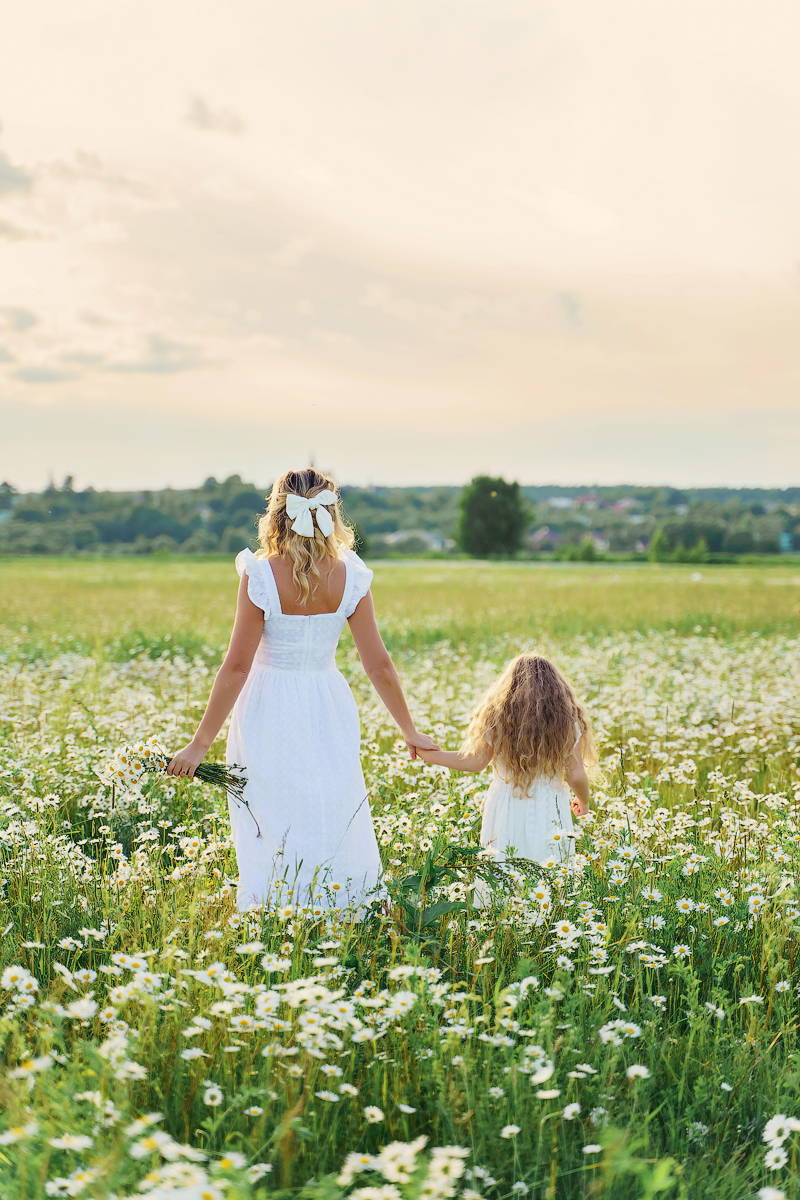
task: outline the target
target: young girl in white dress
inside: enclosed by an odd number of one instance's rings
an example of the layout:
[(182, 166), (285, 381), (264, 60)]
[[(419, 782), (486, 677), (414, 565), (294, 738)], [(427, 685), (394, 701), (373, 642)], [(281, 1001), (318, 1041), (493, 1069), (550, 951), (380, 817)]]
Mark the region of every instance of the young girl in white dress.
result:
[(500, 862), (507, 857), (506, 849), (513, 846), (515, 855), (539, 863), (567, 861), (573, 828), (572, 812), (583, 817), (589, 810), (590, 790), (585, 763), (597, 763), (589, 717), (568, 681), (553, 663), (538, 654), (522, 654), (513, 660), (475, 708), (461, 751), (420, 751), (418, 756), (426, 762), (465, 772), (481, 772), (492, 762), (492, 781), (484, 799), (480, 841)]
[(330, 476), (311, 468), (285, 473), (272, 487), (268, 508), (259, 523), (259, 552), (244, 550), (235, 558), (240, 580), (236, 618), (228, 651), (214, 683), (208, 705), (193, 740), (169, 762), (169, 774), (192, 777), (233, 708), (227, 744), (227, 762), (245, 767), (247, 780), (242, 803), (229, 796), (230, 819), (239, 872), (238, 904), (241, 911), (273, 902), (309, 904), (324, 909), (382, 894), (380, 857), (360, 760), (360, 720), (352, 692), (335, 664), (335, 652), (345, 621), (349, 623), (364, 669), (402, 733), (413, 760), (419, 750), (437, 748), (431, 738), (415, 730), (396, 670), (377, 629), (370, 587), (372, 573), (353, 550), (354, 533), (343, 521), (336, 484)]

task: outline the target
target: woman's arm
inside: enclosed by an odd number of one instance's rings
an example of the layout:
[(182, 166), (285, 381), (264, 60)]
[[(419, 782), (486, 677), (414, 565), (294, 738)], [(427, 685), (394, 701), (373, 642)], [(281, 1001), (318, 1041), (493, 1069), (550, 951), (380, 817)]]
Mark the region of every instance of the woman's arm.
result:
[(485, 750), (472, 754), (465, 754), (459, 751), (458, 752), (418, 750), (418, 757), (428, 764), (443, 766), (453, 770), (471, 773), (479, 773), (487, 767), (493, 756), (492, 747), (487, 744)]
[(571, 806), (576, 815), (585, 816), (589, 809), (590, 793), (590, 785), (583, 761), (577, 746), (567, 766), (566, 781), (576, 797)]
[(391, 715), (397, 723), (408, 746), (411, 758), (416, 758), (418, 749), (439, 750), (435, 742), (428, 736), (417, 731), (412, 720), (397, 672), (379, 633), (375, 617), (371, 592), (366, 592), (348, 621), (358, 653), (366, 674)]
[(173, 757), (167, 768), (167, 774), (191, 777), (214, 741), (231, 710), (247, 678), (263, 632), (264, 612), (251, 601), (248, 594), (248, 582), (246, 572), (240, 580), (235, 621), (228, 650), (215, 679), (205, 712), (192, 741)]

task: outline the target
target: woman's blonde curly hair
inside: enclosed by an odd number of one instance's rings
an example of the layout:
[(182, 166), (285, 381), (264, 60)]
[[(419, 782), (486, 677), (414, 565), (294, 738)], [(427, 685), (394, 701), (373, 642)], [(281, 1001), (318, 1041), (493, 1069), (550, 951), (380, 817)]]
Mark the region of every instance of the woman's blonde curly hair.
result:
[(596, 767), (597, 759), (589, 716), (565, 676), (545, 657), (535, 654), (521, 654), (513, 660), (484, 696), (473, 713), (462, 749), (465, 754), (480, 753), (488, 742), (493, 747), (493, 760), (498, 773), (508, 782), (513, 783), (515, 795), (526, 796), (536, 777), (563, 779), (564, 772), (575, 748), (577, 724), (581, 731), (580, 752), (586, 765)]
[[(303, 605), (314, 594), (321, 579), (319, 563), (326, 559), (337, 559), (341, 551), (354, 548), (355, 533), (343, 518), (338, 486), (332, 476), (313, 467), (303, 470), (286, 472), (275, 481), (270, 492), (267, 511), (258, 521), (259, 558), (284, 556), (291, 560), (293, 580)], [(335, 493), (337, 497), (336, 503), (325, 508), (333, 519), (334, 530), (326, 539), (319, 527), (314, 514), (314, 537), (304, 537), (294, 532), (291, 527), (293, 522), (286, 510), (286, 497), (290, 494), (306, 497), (312, 497), (327, 489)]]

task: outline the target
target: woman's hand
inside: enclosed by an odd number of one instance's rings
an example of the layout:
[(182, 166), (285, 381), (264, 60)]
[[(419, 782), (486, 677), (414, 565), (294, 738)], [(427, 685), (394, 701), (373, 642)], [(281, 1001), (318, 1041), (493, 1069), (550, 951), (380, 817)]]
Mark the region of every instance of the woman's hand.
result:
[(206, 750), (198, 746), (192, 741), (172, 758), (166, 769), (168, 775), (193, 778), (196, 769), (204, 759)]
[(418, 758), (417, 750), (438, 751), (440, 748), (436, 742), (427, 735), (419, 733), (416, 729), (412, 733), (403, 736), (409, 751), (411, 760)]
[[(420, 761), (427, 763), (432, 762), (433, 756), (438, 751), (425, 749), (415, 745), (412, 757)], [(410, 745), (408, 750), (411, 750)]]
[(577, 816), (582, 817), (587, 815), (589, 808), (588, 804), (584, 804), (577, 796), (573, 796), (571, 803), (571, 811)]

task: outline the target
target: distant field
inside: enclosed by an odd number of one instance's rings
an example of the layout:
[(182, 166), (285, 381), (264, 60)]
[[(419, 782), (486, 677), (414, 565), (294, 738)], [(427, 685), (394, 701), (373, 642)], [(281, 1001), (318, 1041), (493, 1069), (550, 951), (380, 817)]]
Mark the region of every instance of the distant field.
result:
[[(739, 632), (790, 633), (800, 630), (800, 570), (796, 567), (701, 567), (662, 565), (533, 565), (422, 561), (405, 563), (375, 562), (373, 591), (380, 622), (389, 645), (424, 644), (445, 638), (466, 644), (504, 635), (524, 638), (652, 629), (691, 634), (699, 624), (705, 633), (714, 625), (717, 637)], [(157, 645), (167, 634), (195, 652), (204, 644), (216, 650), (227, 640), (236, 606), (236, 577), (232, 559), (31, 559), (3, 560), (0, 570), (0, 625), (20, 643), (40, 652), (71, 637), (84, 650), (103, 653), (122, 639), (123, 649), (140, 634), (146, 643)]]

